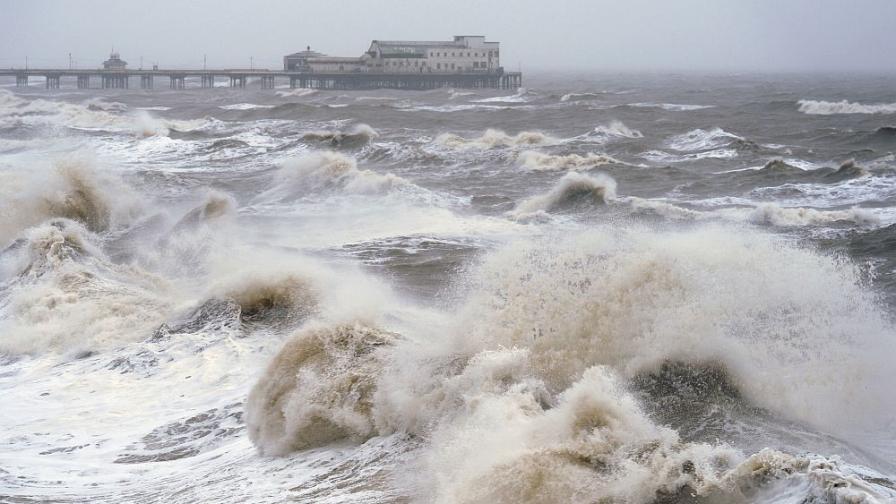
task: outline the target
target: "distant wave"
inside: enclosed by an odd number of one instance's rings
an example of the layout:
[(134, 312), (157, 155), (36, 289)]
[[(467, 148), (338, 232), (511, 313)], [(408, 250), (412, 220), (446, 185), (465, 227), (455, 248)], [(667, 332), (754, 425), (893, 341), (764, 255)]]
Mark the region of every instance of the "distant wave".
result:
[(695, 129), (683, 134), (672, 137), (668, 142), (669, 147), (675, 150), (680, 151), (690, 152), (713, 149), (730, 144), (733, 140), (743, 140), (742, 137), (719, 128), (713, 128), (708, 130), (700, 129)]
[(359, 123), (345, 130), (317, 131), (306, 133), (301, 137), (306, 140), (326, 143), (334, 147), (350, 147), (367, 144), (372, 140), (378, 137), (379, 133), (367, 124)]
[(518, 156), (517, 161), (521, 164), (522, 168), (535, 171), (552, 171), (570, 169), (587, 169), (608, 164), (623, 164), (622, 162), (614, 158), (604, 154), (596, 154), (590, 152), (584, 155), (575, 154), (561, 155), (555, 155), (547, 154), (535, 151), (524, 151)]
[(305, 88), (296, 88), (288, 90), (278, 91), (277, 90), (276, 94), (281, 97), (300, 97), (310, 95), (317, 93), (317, 89)]
[(167, 136), (174, 131), (179, 132), (197, 130), (209, 124), (211, 119), (176, 120), (159, 118), (150, 114), (148, 110), (155, 107), (138, 108), (131, 113), (126, 105), (116, 102), (108, 102), (94, 98), (80, 104), (42, 99), (27, 100), (7, 91), (0, 90), (0, 128), (25, 126), (64, 127), (86, 131), (107, 131), (134, 135), (138, 137)]
[(523, 103), (528, 101), (527, 95), (530, 93), (526, 88), (519, 88), (517, 92), (513, 95), (505, 96), (501, 96), (472, 100), (473, 103)]
[(811, 115), (859, 114), (892, 114), (896, 113), (896, 103), (882, 104), (865, 104), (844, 100), (836, 102), (809, 100), (801, 100), (796, 103), (798, 103), (800, 112)]
[(607, 124), (596, 126), (592, 131), (574, 138), (585, 141), (595, 141), (601, 143), (605, 143), (616, 140), (625, 139), (637, 139), (645, 137), (640, 131), (630, 128), (621, 121), (615, 120)]
[(629, 106), (641, 108), (658, 108), (669, 111), (691, 111), (712, 108), (715, 106), (709, 105), (681, 104), (660, 103), (634, 103)]
[(488, 129), (481, 136), (473, 138), (465, 138), (455, 134), (447, 133), (438, 136), (435, 141), (440, 144), (448, 147), (464, 149), (474, 148), (485, 149), (499, 147), (509, 147), (523, 145), (536, 145), (555, 144), (561, 142), (561, 140), (537, 131), (523, 131), (515, 135), (509, 135), (503, 131), (495, 129)]
[(581, 93), (568, 93), (563, 95), (560, 99), (561, 102), (576, 101), (583, 101), (596, 99), (601, 97), (605, 93), (587, 92)]
[(238, 103), (229, 105), (219, 106), (220, 109), (227, 110), (234, 110), (239, 111), (244, 110), (263, 109), (274, 108), (276, 105), (264, 105), (249, 103)]
[(358, 169), (356, 159), (331, 151), (323, 151), (309, 154), (285, 162), (278, 172), (271, 188), (259, 195), (257, 201), (262, 202), (287, 201), (314, 194), (337, 191), (353, 194), (374, 194), (386, 192), (393, 188), (411, 185), (404, 179), (391, 173), (382, 174), (366, 169)]
[(659, 150), (652, 150), (642, 153), (641, 157), (648, 160), (660, 163), (676, 163), (694, 161), (705, 159), (732, 159), (738, 156), (738, 152), (733, 149), (722, 148), (724, 149), (716, 149), (707, 151), (684, 154), (674, 154)]

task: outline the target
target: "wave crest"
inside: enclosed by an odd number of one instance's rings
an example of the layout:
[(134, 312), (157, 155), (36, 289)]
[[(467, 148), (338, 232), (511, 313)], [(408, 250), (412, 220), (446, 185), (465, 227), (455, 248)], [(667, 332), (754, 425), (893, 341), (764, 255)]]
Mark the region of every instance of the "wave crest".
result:
[(465, 138), (455, 134), (445, 133), (438, 136), (435, 141), (444, 146), (459, 149), (469, 149), (473, 148), (484, 149), (499, 147), (510, 147), (530, 145), (546, 145), (559, 143), (560, 140), (537, 131), (523, 131), (515, 135), (509, 135), (501, 130), (493, 129), (487, 129), (481, 136), (473, 138)]
[(578, 154), (560, 155), (555, 155), (547, 154), (535, 151), (523, 151), (518, 156), (517, 161), (522, 164), (522, 167), (528, 170), (539, 171), (554, 171), (572, 169), (587, 169), (608, 164), (624, 164), (610, 156), (603, 154), (598, 154), (590, 152), (583, 156)]
[(594, 176), (586, 175), (576, 172), (568, 172), (547, 193), (534, 196), (519, 203), (512, 213), (517, 217), (525, 217), (541, 212), (550, 212), (566, 210), (579, 206), (586, 206), (603, 205), (616, 198), (616, 182), (609, 176), (602, 174)]
[(383, 348), (395, 343), (397, 335), (355, 323), (326, 327), (309, 328), (300, 332), (287, 342), (252, 389), (246, 403), (246, 419), (250, 438), (262, 454), (283, 455), (292, 451), (319, 446), (341, 439), (365, 440), (375, 434), (372, 412), (377, 379), (383, 368)]
[(103, 232), (129, 223), (143, 211), (140, 199), (132, 189), (116, 178), (92, 168), (88, 162), (78, 161), (60, 162), (50, 170), (38, 169), (10, 176), (0, 191), (3, 197), (3, 205), (0, 209), (0, 215), (5, 216), (0, 225), (0, 242), (8, 241), (21, 230), (52, 218), (64, 218), (79, 222), (93, 232)]
[(176, 295), (164, 280), (143, 270), (135, 265), (119, 265), (109, 261), (96, 244), (97, 238), (80, 224), (69, 220), (56, 220), (28, 229), (23, 239), (4, 252), (3, 263), (17, 266), (5, 274), (16, 274), (7, 284), (8, 294), (0, 310), (0, 351), (15, 354), (37, 354), (48, 352), (76, 355), (115, 347), (126, 342), (146, 338), (165, 318), (175, 302)]
[(311, 141), (328, 144), (334, 147), (354, 147), (367, 144), (378, 137), (380, 134), (367, 124), (357, 124), (346, 130), (320, 131), (305, 133), (301, 138)]
[(645, 137), (640, 131), (630, 128), (620, 121), (612, 121), (605, 125), (596, 126), (593, 131), (584, 136), (590, 140), (595, 140), (603, 143), (617, 139), (637, 139)]
[(843, 100), (837, 102), (810, 100), (801, 100), (797, 102), (799, 112), (810, 115), (827, 115), (850, 114), (892, 114), (896, 113), (896, 103), (883, 104), (865, 104)]
[(386, 192), (392, 189), (411, 185), (404, 179), (390, 173), (384, 175), (365, 169), (358, 169), (356, 159), (331, 151), (321, 151), (312, 153), (283, 163), (275, 178), (274, 186), (258, 196), (262, 200), (287, 200), (311, 194), (336, 190), (357, 194), (374, 194)]

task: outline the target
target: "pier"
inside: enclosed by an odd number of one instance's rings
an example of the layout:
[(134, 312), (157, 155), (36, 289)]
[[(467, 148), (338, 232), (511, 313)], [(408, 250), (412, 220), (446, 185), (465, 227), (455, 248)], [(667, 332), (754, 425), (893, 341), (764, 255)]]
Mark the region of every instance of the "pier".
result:
[(246, 88), (250, 78), (256, 80), (260, 89), (274, 89), (278, 79), (293, 88), (336, 89), (344, 90), (385, 88), (390, 89), (424, 90), (443, 87), (470, 88), (516, 89), (522, 85), (522, 74), (518, 72), (466, 72), (450, 73), (324, 72), (231, 69), (210, 70), (170, 69), (135, 70), (113, 69), (66, 69), (13, 68), (0, 70), (0, 77), (15, 77), (17, 87), (27, 87), (30, 77), (45, 78), (45, 88), (51, 90), (59, 89), (62, 79), (72, 79), (79, 89), (129, 89), (132, 81), (138, 82), (141, 89), (153, 89), (157, 81), (167, 82), (169, 89), (182, 90), (186, 88), (186, 79), (191, 78), (199, 80), (201, 88), (213, 88), (218, 80), (229, 83), (230, 88)]

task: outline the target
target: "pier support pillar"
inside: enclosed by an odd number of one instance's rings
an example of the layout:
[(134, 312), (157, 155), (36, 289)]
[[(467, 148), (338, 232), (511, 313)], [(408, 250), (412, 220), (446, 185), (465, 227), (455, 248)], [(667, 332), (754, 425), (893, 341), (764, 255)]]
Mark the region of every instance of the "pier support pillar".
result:
[(77, 75), (77, 89), (90, 89), (90, 75)]
[(104, 89), (110, 88), (117, 89), (123, 89), (129, 87), (129, 80), (127, 75), (101, 75), (102, 87)]
[(46, 89), (59, 89), (60, 85), (60, 75), (46, 75)]
[(185, 76), (179, 75), (170, 75), (170, 83), (169, 85), (171, 89), (185, 89)]
[(153, 89), (153, 76), (151, 75), (141, 75), (141, 89)]
[(246, 75), (234, 75), (230, 77), (230, 87), (234, 87), (245, 88), (246, 84)]
[(275, 85), (275, 80), (274, 76), (261, 76), (261, 89), (274, 89)]
[(16, 87), (27, 87), (28, 85), (28, 75), (26, 74), (17, 74), (16, 77)]
[(204, 88), (214, 88), (215, 75), (202, 75), (201, 78), (201, 87)]

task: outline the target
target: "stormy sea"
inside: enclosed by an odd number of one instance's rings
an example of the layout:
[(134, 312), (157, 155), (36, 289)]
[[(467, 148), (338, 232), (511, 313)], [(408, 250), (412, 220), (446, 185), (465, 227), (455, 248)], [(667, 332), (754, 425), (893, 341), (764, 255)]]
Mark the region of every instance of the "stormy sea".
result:
[(881, 503), (896, 502), (896, 103), (892, 77), (824, 75), (531, 74), (520, 89), (328, 90), (278, 88), (206, 89), (188, 78), (186, 90), (77, 90), (73, 82), (48, 92), (40, 81), (21, 89), (9, 78), (0, 87), (0, 502), (113, 503)]

